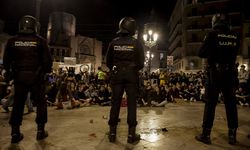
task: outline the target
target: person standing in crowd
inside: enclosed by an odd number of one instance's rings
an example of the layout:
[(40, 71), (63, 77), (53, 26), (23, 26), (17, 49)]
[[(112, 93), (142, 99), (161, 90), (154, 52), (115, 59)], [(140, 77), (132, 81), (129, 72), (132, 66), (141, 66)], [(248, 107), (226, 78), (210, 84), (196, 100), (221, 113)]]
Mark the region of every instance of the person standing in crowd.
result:
[(235, 62), (239, 47), (239, 37), (234, 33), (230, 30), (228, 22), (228, 16), (224, 13), (217, 13), (212, 18), (212, 24), (213, 32), (208, 33), (201, 48), (199, 52), (199, 57), (207, 59), (208, 66), (207, 67), (207, 73), (208, 77), (207, 82), (207, 100), (205, 104), (203, 120), (203, 124), (202, 126), (203, 130), (201, 134), (196, 136), (195, 139), (206, 144), (211, 144), (210, 134), (212, 128), (215, 115), (215, 110), (218, 99), (219, 92), (223, 93), (226, 111), (228, 128), (229, 128), (228, 135), (228, 140), (229, 144), (234, 145), (236, 144), (236, 131), (238, 127), (238, 121), (237, 104), (235, 94), (235, 90), (237, 75), (237, 68), (235, 68)]
[(6, 71), (6, 78), (8, 82), (10, 79), (10, 74), (12, 74), (14, 81), (14, 89), (15, 91), (13, 108), (9, 122), (12, 130), (11, 133), (12, 138), (10, 143), (18, 143), (23, 139), (23, 135), (20, 131), (20, 127), (22, 123), (23, 114), (25, 101), (29, 92), (35, 95), (34, 100), (37, 106), (37, 114), (36, 118), (37, 128), (37, 140), (41, 140), (47, 137), (48, 135), (47, 131), (45, 131), (45, 124), (47, 121), (47, 104), (44, 95), (45, 86), (44, 75), (51, 71), (52, 63), (51, 54), (50, 56), (48, 45), (45, 39), (38, 35), (37, 32), (39, 23), (37, 21), (34, 17), (26, 15), (21, 18), (19, 22), (19, 32), (17, 36), (9, 39), (6, 47), (3, 59), (3, 64)]
[(239, 85), (243, 90), (247, 91), (247, 83), (249, 78), (249, 74), (247, 70), (245, 69), (245, 65), (241, 65), (240, 68), (240, 70), (238, 74), (239, 84)]
[(97, 78), (97, 83), (100, 85), (104, 85), (105, 84), (106, 74), (102, 69), (101, 67), (98, 67)]
[(127, 121), (129, 128), (128, 132), (128, 136), (127, 143), (134, 143), (140, 141), (140, 135), (136, 134), (137, 118), (136, 120), (137, 99), (139, 87), (139, 70), (144, 67), (144, 51), (141, 43), (136, 39), (132, 36), (136, 33), (136, 21), (130, 17), (126, 17), (120, 20), (119, 26), (118, 37), (111, 41), (107, 52), (106, 61), (107, 65), (111, 72), (111, 82), (110, 80), (112, 91), (112, 106), (110, 112), (110, 118), (108, 123), (110, 127), (109, 136), (109, 142), (115, 142), (116, 138), (116, 131), (119, 118), (120, 107), (123, 93), (126, 92), (128, 96), (128, 116)]

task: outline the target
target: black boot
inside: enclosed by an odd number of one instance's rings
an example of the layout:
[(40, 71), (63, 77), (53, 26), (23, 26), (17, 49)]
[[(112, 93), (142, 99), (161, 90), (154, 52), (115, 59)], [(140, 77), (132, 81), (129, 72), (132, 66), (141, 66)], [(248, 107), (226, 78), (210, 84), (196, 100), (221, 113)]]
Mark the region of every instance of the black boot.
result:
[(236, 133), (237, 129), (235, 128), (233, 129), (229, 129), (228, 134), (228, 141), (229, 139), (228, 143), (232, 145), (235, 145), (236, 143)]
[(140, 135), (138, 134), (136, 134), (136, 127), (129, 127), (128, 137), (127, 142), (130, 143), (135, 143), (140, 141)]
[(38, 124), (37, 129), (37, 138), (36, 136), (37, 140), (41, 140), (46, 138), (47, 136), (48, 138), (48, 133), (49, 132), (45, 131), (44, 127), (45, 129), (45, 124)]
[(117, 127), (115, 126), (110, 126), (110, 129), (108, 137), (110, 142), (114, 143), (116, 139), (116, 131)]
[(250, 134), (246, 137), (248, 137), (249, 140), (250, 138)]
[(20, 142), (23, 138), (23, 134), (21, 133), (20, 132), (20, 126), (12, 126), (11, 137), (12, 135), (11, 143), (16, 143)]
[(210, 133), (211, 135), (211, 129), (205, 128), (203, 128), (203, 130), (202, 134), (195, 136), (196, 140), (197, 140), (206, 144), (211, 144)]

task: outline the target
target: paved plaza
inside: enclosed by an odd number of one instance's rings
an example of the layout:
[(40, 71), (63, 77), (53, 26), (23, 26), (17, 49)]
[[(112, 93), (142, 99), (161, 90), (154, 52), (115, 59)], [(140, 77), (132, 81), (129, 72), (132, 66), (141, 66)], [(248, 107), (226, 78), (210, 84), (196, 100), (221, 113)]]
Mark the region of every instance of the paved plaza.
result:
[(24, 135), (24, 139), (18, 144), (10, 144), (10, 128), (8, 124), (9, 114), (7, 113), (0, 113), (0, 150), (133, 150), (216, 150), (250, 150), (250, 140), (246, 137), (250, 132), (250, 107), (238, 107), (239, 118), (238, 141), (237, 145), (233, 146), (228, 144), (227, 139), (227, 128), (224, 104), (218, 104), (216, 111), (216, 115), (214, 125), (211, 136), (212, 141), (212, 145), (206, 145), (196, 141), (194, 138), (201, 130), (202, 119), (204, 103), (198, 102), (193, 103), (183, 103), (169, 104), (165, 107), (138, 107), (138, 125), (137, 130), (141, 135), (142, 140), (137, 145), (127, 144), (127, 123), (126, 125), (127, 110), (126, 106), (121, 108), (120, 117), (121, 120), (118, 127), (117, 143), (109, 143), (107, 134), (108, 128), (107, 124), (110, 107), (91, 106), (68, 110), (57, 110), (53, 107), (48, 107), (49, 115), (49, 120), (46, 127), (49, 133), (49, 137), (43, 141), (36, 141), (36, 125), (34, 121), (35, 117), (35, 113), (28, 114), (24, 115), (23, 125), (21, 126), (21, 130)]

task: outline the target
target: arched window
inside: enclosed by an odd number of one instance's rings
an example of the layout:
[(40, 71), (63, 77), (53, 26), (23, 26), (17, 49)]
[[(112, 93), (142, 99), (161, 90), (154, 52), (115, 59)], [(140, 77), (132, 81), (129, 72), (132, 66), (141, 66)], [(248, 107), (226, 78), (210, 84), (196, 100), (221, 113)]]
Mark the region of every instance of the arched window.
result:
[(50, 51), (51, 55), (54, 55), (54, 48), (51, 48)]
[(62, 49), (62, 56), (65, 56), (65, 49)]
[(90, 55), (91, 53), (90, 47), (88, 45), (82, 44), (84, 45), (80, 45), (80, 54), (86, 54)]

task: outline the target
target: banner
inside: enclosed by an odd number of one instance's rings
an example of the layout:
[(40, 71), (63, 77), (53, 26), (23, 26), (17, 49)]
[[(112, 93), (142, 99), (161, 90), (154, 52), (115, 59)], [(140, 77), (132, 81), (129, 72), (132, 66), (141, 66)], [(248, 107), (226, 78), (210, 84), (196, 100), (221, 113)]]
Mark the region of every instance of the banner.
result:
[(167, 56), (167, 65), (169, 66), (173, 66), (173, 56)]
[(64, 65), (76, 65), (76, 57), (64, 57)]

